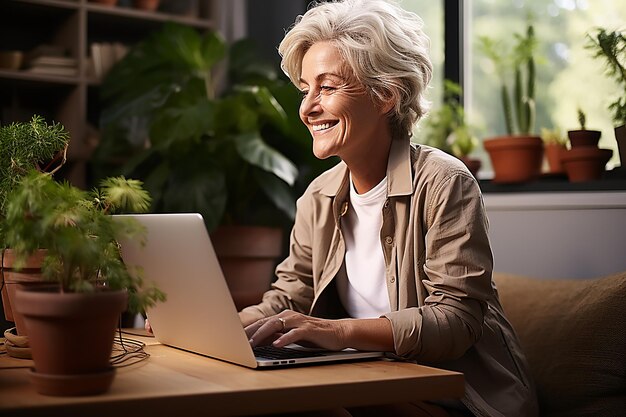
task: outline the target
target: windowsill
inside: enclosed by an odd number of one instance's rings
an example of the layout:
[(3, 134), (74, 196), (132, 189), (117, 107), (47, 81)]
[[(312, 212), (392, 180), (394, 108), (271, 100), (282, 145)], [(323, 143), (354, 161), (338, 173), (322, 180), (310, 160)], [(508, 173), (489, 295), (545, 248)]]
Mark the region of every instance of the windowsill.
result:
[(566, 175), (544, 175), (538, 180), (531, 182), (520, 184), (496, 184), (489, 180), (478, 180), (483, 193), (515, 193), (570, 192), (599, 191), (615, 191), (626, 190), (626, 169), (617, 168), (610, 171), (606, 171), (602, 179), (596, 181), (573, 183), (569, 182)]

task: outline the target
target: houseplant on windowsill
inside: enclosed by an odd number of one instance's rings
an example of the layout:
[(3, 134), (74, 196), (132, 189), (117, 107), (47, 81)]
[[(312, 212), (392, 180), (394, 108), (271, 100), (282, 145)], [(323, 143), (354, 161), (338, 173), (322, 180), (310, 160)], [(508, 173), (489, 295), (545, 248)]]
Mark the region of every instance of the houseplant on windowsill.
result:
[[(484, 140), (483, 144), (491, 159), (495, 175), (493, 181), (497, 183), (520, 183), (534, 180), (540, 175), (543, 156), (543, 145), (540, 137), (532, 134), (535, 120), (535, 61), (533, 55), (537, 44), (533, 24), (528, 24), (525, 35), (516, 34), (517, 43), (508, 54), (503, 52), (505, 49), (491, 38), (487, 37), (480, 37), (480, 46), (484, 53), (494, 62), (500, 81), (500, 92), (502, 107), (506, 125), (507, 135)], [(510, 88), (513, 89), (512, 99), (513, 107), (511, 103)], [(512, 71), (514, 80), (508, 79)]]
[(580, 107), (577, 110), (578, 115), (578, 119), (580, 128), (576, 130), (569, 130), (567, 134), (572, 148), (581, 147), (597, 147), (601, 135), (601, 131), (595, 130), (590, 130), (586, 128), (586, 115)]
[(459, 101), (462, 91), (460, 85), (449, 80), (445, 80), (444, 85), (444, 104), (437, 109), (430, 112), (424, 120), (423, 130), (420, 132), (419, 136), (424, 138), (422, 142), (430, 146), (436, 147), (461, 159), (475, 177), (482, 163), (479, 159), (468, 157), (476, 147), (478, 143), (476, 138), (472, 135), (470, 126), (466, 123), (464, 110)]
[(559, 128), (556, 127), (552, 129), (544, 128), (541, 129), (541, 137), (544, 147), (544, 153), (548, 163), (548, 172), (551, 174), (563, 174), (564, 170), (561, 161), (561, 155), (566, 149), (567, 139)]
[[(198, 212), (204, 217), (238, 308), (260, 301), (261, 294), (270, 287), (276, 257), (282, 254), (282, 229), (257, 229), (259, 225), (283, 226), (292, 222), (295, 212), (295, 198), (292, 186), (310, 179), (300, 174), (293, 161), (313, 167), (308, 134), (295, 114), (286, 115), (298, 109), (298, 92), (289, 83), (277, 78), (277, 74), (257, 61), (249, 44), (240, 42), (228, 48), (215, 31), (200, 35), (192, 29), (169, 23), (164, 28), (133, 48), (110, 72), (103, 85), (102, 142), (95, 155), (100, 164), (119, 159), (124, 164), (113, 168), (126, 175), (142, 179), (154, 198), (152, 210), (158, 212)], [(241, 265), (241, 256), (231, 251), (252, 246), (242, 240), (256, 235), (260, 231), (273, 234), (279, 240), (268, 244), (265, 237), (258, 241), (265, 272), (247, 271), (241, 277), (243, 284), (231, 273), (232, 267)], [(228, 83), (219, 90), (215, 76), (215, 66), (228, 56)], [(225, 242), (226, 238), (235, 240), (233, 244)], [(251, 293), (251, 297), (239, 291)]]
[(8, 247), (5, 236), (7, 226), (6, 217), (6, 203), (8, 195), (16, 188), (22, 178), (32, 169), (49, 172), (52, 176), (64, 163), (69, 139), (69, 135), (61, 124), (55, 123), (47, 124), (41, 116), (33, 116), (29, 122), (16, 122), (0, 127), (0, 246), (2, 261), (0, 273), (2, 280), (0, 284), (2, 288), (2, 302), (6, 321), (15, 322), (15, 329), (10, 329), (9, 333), (15, 331), (17, 336), (22, 337), (22, 349), (7, 342), (7, 350), (11, 356), (28, 357), (29, 353), (25, 342), (26, 330), (19, 314), (15, 314), (12, 308), (11, 300), (16, 288), (23, 285), (33, 285), (41, 281), (40, 270), (44, 251), (39, 251), (27, 260), (23, 271), (19, 272), (15, 271), (13, 267), (15, 256), (13, 250)]
[(570, 149), (566, 150), (561, 153), (561, 162), (568, 176), (569, 182), (581, 182), (597, 180), (601, 178), (605, 170), (605, 167), (612, 155), (612, 150), (608, 149), (599, 149), (598, 144), (601, 134), (600, 130), (586, 130), (586, 117), (583, 111), (579, 107), (578, 112), (578, 117), (581, 129), (568, 131), (568, 135), (570, 143)]
[(30, 375), (37, 392), (50, 395), (88, 395), (104, 392), (110, 387), (115, 371), (109, 363), (115, 331), (120, 315), (127, 305), (131, 311), (137, 312), (164, 298), (164, 294), (154, 287), (144, 286), (139, 271), (129, 271), (121, 260), (116, 238), (141, 238), (143, 229), (130, 219), (115, 220), (108, 214), (117, 210), (132, 211), (145, 211), (149, 206), (149, 196), (141, 187), (140, 182), (119, 177), (103, 180), (101, 188), (90, 192), (80, 190), (67, 183), (57, 183), (47, 174), (31, 171), (7, 198), (6, 221), (6, 240), (16, 253), (16, 269), (30, 256), (40, 248), (47, 248), (41, 273), (52, 286), (21, 289), (16, 292), (15, 309), (22, 314), (29, 334), (29, 341), (35, 366)]
[(626, 166), (626, 32), (622, 31), (611, 31), (604, 28), (598, 28), (594, 34), (588, 34), (588, 48), (594, 51), (596, 58), (601, 58), (605, 61), (607, 74), (615, 79), (618, 86), (618, 92), (614, 102), (610, 104), (609, 109), (613, 113), (612, 117), (614, 122), (616, 139), (620, 156), (620, 162), (623, 170)]

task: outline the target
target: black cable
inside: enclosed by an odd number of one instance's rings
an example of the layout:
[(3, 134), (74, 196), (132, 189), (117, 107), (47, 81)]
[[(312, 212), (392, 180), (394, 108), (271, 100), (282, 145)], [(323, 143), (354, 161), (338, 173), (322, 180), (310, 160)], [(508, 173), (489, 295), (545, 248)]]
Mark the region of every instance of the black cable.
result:
[(117, 336), (114, 340), (113, 349), (112, 355), (110, 360), (111, 366), (118, 367), (128, 366), (142, 361), (146, 359), (151, 355), (144, 350), (146, 344), (138, 340), (122, 337), (121, 315), (120, 314), (117, 330)]

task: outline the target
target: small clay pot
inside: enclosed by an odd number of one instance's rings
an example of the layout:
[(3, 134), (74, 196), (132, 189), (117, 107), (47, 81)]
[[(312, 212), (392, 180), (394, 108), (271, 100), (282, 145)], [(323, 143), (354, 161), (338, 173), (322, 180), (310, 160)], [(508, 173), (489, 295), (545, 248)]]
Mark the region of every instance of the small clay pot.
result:
[(485, 139), (483, 144), (490, 157), (494, 171), (494, 175), (493, 182), (505, 184), (510, 183), (522, 183), (534, 180), (540, 176), (543, 159), (543, 143), (540, 137), (536, 136), (507, 136), (489, 139)]
[(544, 145), (544, 151), (546, 159), (548, 163), (549, 173), (554, 174), (561, 174), (565, 172), (561, 160), (561, 154), (568, 149), (563, 145), (553, 143), (549, 143)]
[(566, 171), (570, 182), (582, 182), (600, 180), (605, 170), (605, 166), (613, 154), (611, 149), (600, 149), (592, 147), (579, 147), (564, 151), (561, 155), (561, 161)]
[(477, 177), (477, 174), (480, 169), (482, 165), (482, 163), (480, 159), (467, 157), (460, 157), (459, 159), (465, 164), (474, 177)]
[(583, 147), (597, 147), (602, 132), (595, 130), (572, 130), (567, 132), (570, 143), (572, 148)]
[(620, 159), (620, 163), (621, 169), (626, 169), (626, 125), (622, 125), (615, 128), (614, 129), (616, 141), (617, 142)]

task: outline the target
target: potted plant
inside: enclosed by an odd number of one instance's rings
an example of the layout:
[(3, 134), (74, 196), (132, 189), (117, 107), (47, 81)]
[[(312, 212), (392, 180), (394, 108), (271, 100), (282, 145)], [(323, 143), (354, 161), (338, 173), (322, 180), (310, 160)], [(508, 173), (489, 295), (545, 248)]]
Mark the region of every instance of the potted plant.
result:
[[(5, 318), (10, 322), (15, 322), (15, 329), (10, 329), (9, 332), (15, 331), (17, 336), (26, 337), (26, 329), (19, 314), (13, 312), (11, 300), (16, 288), (23, 285), (31, 285), (41, 281), (40, 274), (41, 263), (43, 258), (43, 252), (39, 251), (25, 262), (23, 270), (18, 272), (14, 269), (15, 253), (7, 244), (5, 236), (7, 226), (6, 215), (7, 197), (16, 187), (29, 170), (36, 169), (54, 174), (64, 164), (69, 140), (69, 136), (62, 125), (57, 123), (47, 124), (41, 116), (34, 115), (29, 122), (16, 122), (0, 127), (0, 196), (0, 246), (2, 261), (0, 272), (2, 292), (2, 301)], [(15, 353), (24, 356), (25, 348), (20, 354), (18, 347), (7, 342), (7, 350), (11, 356)], [(27, 343), (23, 343), (23, 348), (27, 347)]]
[(424, 143), (430, 146), (436, 147), (461, 159), (475, 177), (482, 163), (479, 159), (468, 157), (478, 144), (477, 139), (471, 133), (470, 129), (465, 120), (465, 116), (463, 108), (459, 102), (459, 98), (463, 92), (460, 85), (449, 80), (444, 80), (444, 104), (436, 110), (430, 112), (424, 122), (423, 134)]
[(149, 196), (138, 181), (117, 177), (104, 180), (100, 188), (90, 192), (82, 191), (67, 183), (57, 183), (47, 174), (31, 171), (7, 198), (6, 217), (6, 241), (14, 250), (18, 270), (26, 259), (41, 248), (47, 249), (41, 271), (43, 276), (52, 285), (45, 288), (27, 288), (16, 291), (15, 308), (24, 316), (35, 366), (30, 375), (37, 392), (50, 395), (84, 395), (101, 393), (109, 388), (115, 373), (109, 363), (115, 331), (120, 315), (126, 307), (135, 312), (165, 298), (157, 288), (144, 286), (139, 271), (129, 271), (121, 260), (115, 238), (141, 238), (142, 228), (130, 219), (117, 221), (108, 214), (117, 210), (144, 211), (149, 207)]
[[(537, 44), (532, 23), (528, 25), (525, 35), (516, 34), (517, 44), (512, 48), (504, 48), (491, 38), (483, 36), (479, 39), (482, 51), (495, 63), (500, 81), (500, 97), (508, 135), (484, 140), (483, 144), (489, 155), (494, 169), (494, 176), (493, 181), (497, 183), (517, 183), (531, 181), (540, 175), (543, 156), (543, 145), (540, 137), (532, 134), (535, 120), (535, 63), (533, 55)], [(513, 71), (513, 82), (508, 78)], [(511, 100), (510, 88), (514, 92)], [(511, 50), (510, 54), (502, 52)]]
[(586, 117), (583, 111), (579, 107), (578, 114), (580, 129), (567, 131), (570, 142), (570, 149), (561, 153), (561, 162), (568, 176), (569, 182), (581, 182), (597, 180), (601, 178), (606, 164), (612, 156), (612, 150), (608, 149), (599, 149), (597, 145), (602, 132), (595, 130), (587, 130), (585, 126)]
[(578, 108), (577, 110), (580, 129), (576, 130), (569, 130), (567, 133), (570, 143), (571, 147), (597, 147), (601, 134), (601, 132), (597, 130), (586, 130), (586, 116), (582, 109)]
[(561, 129), (555, 127), (554, 129), (542, 128), (541, 131), (541, 135), (540, 135), (544, 145), (544, 153), (548, 163), (549, 173), (552, 174), (562, 174), (565, 172), (561, 162), (561, 155), (567, 148), (567, 138), (562, 134)]
[[(271, 283), (276, 260), (282, 253), (282, 229), (268, 226), (283, 226), (292, 222), (295, 214), (295, 196), (292, 188), (299, 180), (303, 185), (316, 170), (311, 160), (310, 138), (296, 115), (299, 97), (296, 89), (255, 58), (254, 49), (247, 41), (239, 42), (228, 48), (216, 32), (209, 31), (202, 36), (190, 28), (168, 23), (164, 28), (134, 47), (112, 70), (104, 81), (103, 90), (102, 142), (96, 154), (99, 165), (121, 159), (122, 166), (113, 167), (117, 172), (143, 180), (154, 198), (151, 210), (158, 212), (198, 212), (203, 216), (212, 236), (220, 262), (238, 307), (258, 302)], [(216, 81), (214, 68), (228, 56), (228, 83)], [(245, 266), (243, 258), (263, 267), (263, 271), (244, 270), (241, 274), (233, 269)], [(301, 176), (292, 159), (310, 169)], [(240, 252), (252, 247), (248, 255)], [(290, 103), (284, 107), (279, 103)]]
[(598, 28), (594, 34), (588, 34), (588, 48), (594, 51), (596, 58), (601, 58), (605, 61), (607, 74), (614, 78), (618, 86), (618, 92), (617, 97), (614, 102), (610, 104), (609, 110), (613, 112), (612, 116), (615, 127), (615, 135), (620, 156), (621, 168), (626, 167), (626, 33), (623, 31), (611, 31), (604, 28)]

